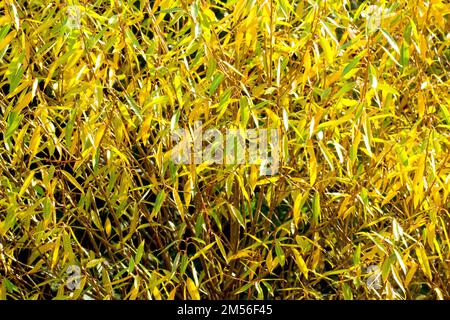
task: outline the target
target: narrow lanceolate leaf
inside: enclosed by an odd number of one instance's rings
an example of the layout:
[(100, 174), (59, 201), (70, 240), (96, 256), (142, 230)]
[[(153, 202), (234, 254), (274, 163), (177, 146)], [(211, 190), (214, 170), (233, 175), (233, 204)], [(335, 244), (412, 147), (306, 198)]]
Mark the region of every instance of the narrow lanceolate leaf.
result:
[(144, 252), (145, 240), (143, 240), (140, 244), (136, 252), (135, 261), (136, 264), (139, 264), (143, 256)]
[(275, 252), (279, 262), (281, 266), (284, 266), (286, 257), (283, 249), (279, 243), (278, 243), (276, 244), (275, 245)]
[(293, 212), (294, 221), (297, 223), (301, 215), (301, 205), (302, 195), (299, 193), (296, 197), (294, 201)]
[(190, 260), (192, 261), (196, 259), (200, 256), (202, 255), (205, 256), (208, 251), (215, 245), (215, 242), (209, 244), (200, 250), (199, 250), (192, 256)]
[(318, 223), (321, 216), (320, 196), (320, 193), (318, 192), (316, 192), (313, 199), (313, 222), (317, 224)]
[(433, 277), (431, 271), (430, 266), (427, 255), (424, 248), (424, 247), (419, 246), (421, 247), (416, 247), (415, 251), (421, 268), (424, 273), (429, 280), (431, 281)]
[(59, 252), (60, 248), (60, 245), (61, 237), (58, 237), (54, 245), (50, 268), (53, 270), (55, 267), (58, 261)]
[(346, 300), (353, 300), (353, 294), (350, 286), (346, 283), (345, 282), (342, 286), (344, 298)]
[(408, 66), (409, 60), (409, 47), (407, 43), (405, 42), (403, 42), (401, 47), (400, 56), (400, 60), (399, 62), (401, 66), (401, 69), (404, 70)]
[(104, 124), (98, 128), (96, 134), (95, 133), (94, 144), (95, 148), (98, 148), (100, 145), (101, 140), (102, 140), (105, 133), (106, 128), (107, 128), (106, 124)]
[(354, 69), (361, 59), (363, 55), (361, 54), (360, 54), (357, 56), (346, 65), (342, 72), (341, 77), (342, 78), (343, 78)]
[(162, 204), (165, 199), (166, 195), (164, 190), (162, 190), (158, 195), (155, 202), (152, 212), (151, 217), (155, 217), (159, 212), (161, 208)]
[(12, 61), (8, 66), (8, 73), (7, 71), (8, 79), (10, 84), (9, 93), (13, 93), (15, 89), (16, 89), (20, 82), (25, 69), (24, 66), (25, 52), (22, 52), (22, 53), (15, 56), (14, 57)]
[(321, 37), (320, 38), (320, 43), (322, 47), (327, 63), (331, 65), (333, 62), (333, 54), (332, 49), (329, 43), (325, 38)]
[(244, 220), (240, 211), (232, 205), (230, 204), (228, 204), (229, 209), (232, 214), (242, 227), (245, 228), (245, 224)]
[(312, 144), (311, 140), (308, 140), (307, 150), (309, 155), (309, 166), (310, 182), (311, 186), (313, 186), (316, 180), (317, 176), (317, 170), (318, 166), (316, 156), (314, 150), (313, 144)]
[(20, 189), (19, 193), (19, 197), (21, 197), (23, 196), (30, 185), (32, 181), (35, 174), (35, 171), (31, 171), (28, 175)]
[(23, 117), (23, 115), (17, 114), (19, 113), (13, 111), (13, 112), (10, 113), (7, 120), (7, 126), (6, 133), (4, 133), (4, 137), (5, 141), (9, 140), (9, 139), (16, 131), (20, 124)]
[(73, 176), (68, 172), (64, 170), (61, 170), (61, 173), (67, 178), (69, 182), (73, 185), (80, 191), (83, 193), (84, 193), (84, 189), (83, 188)]
[(440, 107), (444, 116), (443, 121), (448, 125), (450, 125), (450, 112), (449, 108), (450, 104), (450, 99), (446, 99), (447, 103), (447, 107), (445, 104), (440, 104)]
[(283, 125), (285, 130), (288, 131), (289, 127), (289, 118), (287, 110), (284, 107), (283, 109)]
[(178, 191), (174, 190), (173, 192), (173, 196), (176, 206), (177, 209), (180, 214), (182, 220), (184, 221), (185, 219), (185, 213), (184, 209), (183, 204), (180, 197), (178, 193)]
[(387, 40), (389, 44), (394, 50), (397, 54), (400, 54), (400, 51), (397, 44), (390, 34), (389, 33), (389, 32), (383, 29), (381, 31), (383, 35)]
[(197, 287), (194, 282), (191, 278), (187, 278), (187, 279), (186, 283), (190, 298), (193, 300), (200, 300), (200, 295)]
[(213, 79), (209, 90), (209, 94), (212, 95), (216, 90), (222, 81), (224, 77), (225, 76), (221, 73), (216, 73)]
[(133, 111), (136, 115), (140, 123), (144, 120), (143, 119), (142, 115), (140, 111), (140, 109), (135, 100), (129, 94), (125, 94), (126, 102), (127, 100), (128, 104)]
[(294, 248), (292, 250), (294, 254), (295, 260), (296, 263), (299, 269), (307, 280), (308, 280), (308, 268), (303, 258), (299, 252)]
[(6, 37), (0, 40), (0, 51), (4, 49), (7, 45), (9, 45), (12, 40), (13, 40), (17, 33), (14, 29), (13, 31), (9, 33)]
[(34, 132), (31, 138), (29, 146), (29, 151), (31, 155), (31, 158), (33, 158), (36, 154), (38, 150), (41, 140), (41, 127), (37, 127)]
[(111, 222), (109, 218), (107, 218), (105, 222), (105, 224), (104, 229), (107, 236), (108, 238), (111, 234), (112, 228)]

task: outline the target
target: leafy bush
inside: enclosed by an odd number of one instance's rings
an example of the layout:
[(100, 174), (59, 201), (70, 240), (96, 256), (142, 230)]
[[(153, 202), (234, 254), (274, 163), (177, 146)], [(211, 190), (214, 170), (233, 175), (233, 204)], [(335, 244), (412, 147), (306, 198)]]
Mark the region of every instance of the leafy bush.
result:
[[(450, 122), (450, 6), (447, 1), (330, 1), (242, 0), (220, 1), (155, 0), (89, 1), (5, 0), (0, 3), (0, 194), (0, 298), (21, 299), (436, 299), (449, 298)], [(261, 162), (237, 164), (177, 163), (173, 157), (173, 133), (179, 128), (195, 134), (199, 120), (203, 129), (275, 129), (280, 138), (280, 170), (269, 175), (261, 174)]]

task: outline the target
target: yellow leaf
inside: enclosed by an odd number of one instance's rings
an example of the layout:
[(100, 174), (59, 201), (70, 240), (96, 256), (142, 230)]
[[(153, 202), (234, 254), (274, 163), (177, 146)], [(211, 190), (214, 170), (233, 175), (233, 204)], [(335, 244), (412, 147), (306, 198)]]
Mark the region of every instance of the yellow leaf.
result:
[(106, 124), (103, 124), (103, 125), (99, 127), (97, 131), (95, 136), (94, 143), (95, 148), (98, 148), (101, 141), (104, 135), (106, 128)]
[(55, 71), (58, 66), (59, 62), (58, 60), (57, 60), (52, 63), (48, 70), (47, 77), (44, 83), (44, 88), (47, 87), (48, 83), (50, 82)]
[(425, 112), (425, 100), (422, 92), (418, 91), (420, 92), (417, 92), (418, 105), (418, 109), (419, 117), (423, 117)]
[[(0, 18), (0, 26), (3, 26), (10, 23), (12, 21), (10, 16), (9, 15), (5, 15), (1, 17)], [(2, 300), (1, 298), (0, 300)]]
[(133, 286), (133, 287), (130, 292), (129, 295), (129, 300), (135, 300), (139, 292), (139, 288), (137, 286)]
[(228, 265), (228, 260), (225, 249), (223, 245), (221, 240), (219, 239), (221, 238), (216, 235), (215, 236), (216, 242), (223, 257), (227, 263)]
[(101, 272), (102, 274), (102, 283), (104, 288), (106, 289), (107, 293), (112, 295), (113, 293), (113, 291), (111, 281), (108, 272), (105, 268), (102, 268)]
[(436, 287), (437, 288), (434, 288), (435, 291), (437, 295), (439, 301), (440, 300), (444, 300), (444, 297), (441, 290), (440, 289)]
[(432, 276), (430, 267), (427, 255), (426, 254), (425, 249), (422, 247), (416, 247), (415, 251), (418, 258), (418, 260), (422, 270), (427, 277), (430, 281), (432, 280)]
[(314, 251), (313, 255), (311, 267), (311, 270), (315, 270), (319, 263), (321, 258), (321, 252), (319, 248), (318, 248)]
[(185, 221), (185, 217), (184, 208), (180, 197), (178, 194), (178, 192), (176, 188), (173, 192), (173, 195), (176, 206), (178, 211), (179, 211), (182, 221)]
[(60, 243), (61, 237), (58, 237), (56, 241), (55, 247), (54, 248), (51, 263), (51, 269), (53, 270), (56, 265), (58, 258)]
[(423, 180), (426, 161), (426, 156), (424, 153), (420, 158), (416, 168), (413, 184), (414, 196), (414, 208), (418, 208), (417, 207), (421, 202), (423, 198)]
[(408, 272), (404, 281), (404, 284), (405, 288), (408, 288), (409, 284), (411, 281), (418, 267), (417, 264), (413, 264), (413, 265), (409, 271)]
[(19, 112), (31, 102), (33, 93), (31, 91), (29, 92), (19, 100), (14, 109), (15, 112)]
[(86, 268), (92, 268), (104, 262), (105, 260), (102, 258), (98, 259), (94, 259), (90, 261), (86, 264)]
[(189, 207), (192, 194), (193, 186), (193, 182), (191, 178), (189, 180), (188, 178), (184, 186), (184, 194), (185, 204), (187, 208)]
[(311, 69), (311, 59), (309, 51), (307, 51), (305, 55), (303, 60), (304, 72), (302, 79), (302, 85), (304, 86), (309, 78), (309, 74)]
[(187, 279), (186, 283), (189, 294), (192, 300), (200, 300), (200, 295), (198, 290), (194, 282), (191, 278), (187, 278)]
[(208, 252), (208, 251), (211, 247), (215, 245), (215, 242), (211, 243), (206, 246), (202, 249), (196, 252), (190, 259), (190, 261), (192, 261), (199, 257), (200, 255), (204, 255), (205, 257), (205, 253)]
[(154, 295), (155, 300), (162, 300), (161, 294), (158, 288), (155, 286), (152, 291), (153, 297)]
[(41, 128), (39, 125), (34, 132), (31, 138), (29, 146), (29, 149), (31, 157), (30, 156), (31, 160), (36, 154), (41, 141)]
[(250, 203), (250, 199), (248, 194), (245, 188), (243, 180), (241, 176), (240, 175), (236, 175), (236, 177), (238, 181), (239, 185), (241, 189), (242, 194), (249, 203)]
[(308, 269), (306, 264), (300, 253), (294, 248), (292, 248), (293, 254), (294, 252), (295, 261), (300, 270), (305, 277), (307, 280), (308, 278)]
[(72, 68), (78, 61), (80, 58), (85, 52), (83, 49), (77, 49), (79, 50), (75, 50), (73, 54), (71, 54), (69, 60), (68, 58), (68, 62), (65, 64), (65, 68), (68, 69)]
[(177, 288), (176, 287), (172, 290), (170, 291), (172, 292), (170, 292), (168, 297), (167, 300), (173, 300), (175, 299), (176, 291)]
[(278, 257), (273, 258), (272, 251), (269, 251), (269, 252), (266, 258), (266, 265), (270, 273), (274, 270), (279, 263)]
[(314, 150), (313, 145), (311, 140), (308, 140), (307, 147), (308, 152), (309, 156), (309, 164), (310, 182), (311, 186), (314, 185), (315, 182), (317, 177), (317, 162)]
[(108, 238), (111, 234), (111, 228), (112, 230), (111, 222), (109, 218), (106, 218), (105, 225), (105, 232)]
[(240, 251), (235, 254), (231, 255), (227, 260), (230, 261), (241, 258), (246, 257), (250, 255), (251, 251), (247, 249), (245, 249)]
[(147, 141), (150, 135), (151, 125), (153, 119), (153, 115), (152, 114), (147, 117), (146, 117), (141, 125), (141, 129), (138, 135), (138, 139), (141, 139), (145, 147), (145, 145), (146, 145), (148, 141)]
[(323, 49), (323, 52), (327, 61), (327, 62), (330, 66), (333, 62), (333, 53), (331, 48), (328, 42), (325, 38), (321, 37), (320, 38), (320, 43)]
[(71, 183), (72, 184), (84, 194), (84, 191), (82, 187), (72, 175), (64, 170), (61, 170), (61, 172)]
[(22, 197), (25, 192), (31, 183), (35, 173), (35, 171), (31, 171), (27, 178), (25, 180), (19, 192), (19, 197)]
[(308, 197), (308, 193), (303, 194), (303, 196), (300, 192), (296, 197), (294, 201), (293, 212), (294, 221), (297, 225), (301, 217), (301, 210)]
[(130, 127), (135, 127), (130, 115), (125, 104), (121, 103), (118, 104), (118, 105), (120, 113), (121, 113), (122, 117), (126, 120)]
[(4, 39), (0, 41), (0, 50), (3, 50), (12, 40), (16, 35), (17, 33), (14, 29), (12, 32), (7, 35)]
[(265, 177), (259, 180), (256, 184), (257, 186), (261, 185), (270, 184), (274, 183), (279, 180), (279, 177), (277, 176), (273, 177)]
[(120, 151), (115, 147), (112, 145), (110, 145), (107, 147), (117, 155), (119, 156), (119, 157), (124, 163), (129, 164), (128, 158)]
[(7, 296), (6, 295), (7, 291), (6, 286), (6, 278), (5, 278), (1, 281), (0, 290), (0, 300), (6, 300)]
[(256, 166), (257, 165), (252, 165), (251, 168), (249, 183), (252, 194), (253, 194), (254, 189), (256, 185), (258, 178), (258, 170)]

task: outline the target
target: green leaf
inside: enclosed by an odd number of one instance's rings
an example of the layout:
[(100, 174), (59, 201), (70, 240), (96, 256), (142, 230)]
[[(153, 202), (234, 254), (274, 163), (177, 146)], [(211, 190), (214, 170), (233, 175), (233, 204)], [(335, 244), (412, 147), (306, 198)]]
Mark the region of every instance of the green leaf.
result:
[(391, 266), (396, 260), (396, 256), (395, 254), (391, 254), (388, 259), (385, 260), (381, 268), (382, 270), (382, 275), (383, 281), (386, 281), (388, 277), (390, 270)]
[(136, 252), (135, 261), (136, 264), (140, 264), (139, 263), (143, 255), (145, 243), (145, 239), (144, 241), (143, 239), (139, 246)]
[(13, 111), (8, 115), (6, 134), (5, 132), (4, 137), (5, 141), (8, 141), (12, 136), (18, 128), (23, 117), (23, 116), (24, 115), (17, 112)]
[(219, 73), (216, 74), (213, 79), (211, 85), (209, 89), (209, 94), (211, 95), (215, 92), (217, 88), (223, 80), (224, 76), (223, 74), (219, 72)]
[(140, 109), (134, 99), (127, 93), (125, 93), (125, 97), (129, 105), (138, 118), (139, 122), (142, 122), (143, 120), (142, 114), (141, 113), (139, 109)]
[(128, 273), (131, 274), (132, 274), (132, 273), (134, 270), (135, 266), (135, 262), (133, 258), (134, 257), (130, 257), (130, 259), (128, 269)]
[(353, 294), (351, 288), (348, 284), (344, 283), (343, 284), (342, 286), (344, 298), (346, 300), (353, 300)]
[(275, 252), (277, 257), (278, 257), (280, 265), (283, 267), (285, 262), (285, 254), (280, 244), (278, 243), (276, 243), (275, 246)]
[(230, 210), (232, 214), (237, 220), (242, 227), (245, 228), (245, 223), (243, 218), (239, 210), (234, 207), (233, 205), (229, 204), (228, 203), (229, 210)]
[(351, 62), (347, 64), (343, 71), (341, 75), (341, 79), (345, 77), (359, 62), (363, 56), (363, 54), (366, 52), (364, 51), (363, 51), (354, 58)]
[(165, 199), (166, 195), (164, 190), (162, 190), (158, 195), (155, 202), (152, 212), (151, 216), (152, 218), (156, 216), (159, 212), (161, 208), (162, 204)]
[(75, 120), (76, 115), (77, 113), (77, 109), (73, 108), (70, 113), (70, 117), (66, 127), (65, 130), (65, 139), (67, 147), (70, 149), (72, 144), (72, 136)]
[(320, 193), (316, 191), (316, 192), (313, 199), (313, 222), (317, 224), (318, 223), (321, 216), (320, 196)]
[(353, 256), (353, 265), (355, 266), (359, 265), (360, 261), (361, 253), (361, 245), (360, 242), (357, 246)]
[(216, 60), (214, 58), (210, 58), (208, 61), (207, 71), (206, 76), (206, 78), (210, 79), (214, 73), (216, 69)]
[(24, 71), (24, 67), (23, 64), (25, 56), (25, 51), (22, 51), (21, 54), (15, 55), (12, 61), (8, 66), (8, 71), (7, 73), (10, 84), (9, 93), (12, 93), (17, 87), (22, 79)]
[(403, 41), (400, 54), (400, 60), (399, 62), (401, 66), (401, 71), (403, 72), (408, 65), (409, 61), (409, 47), (407, 43)]
[(396, 53), (400, 54), (400, 51), (397, 44), (390, 34), (389, 33), (389, 32), (383, 29), (381, 31), (383, 35), (387, 40)]
[[(450, 125), (450, 114), (449, 110), (445, 105), (441, 103), (439, 105), (443, 113), (444, 117), (444, 119), (443, 120), (447, 123), (445, 124)], [(447, 99), (448, 104), (450, 105), (450, 99)]]

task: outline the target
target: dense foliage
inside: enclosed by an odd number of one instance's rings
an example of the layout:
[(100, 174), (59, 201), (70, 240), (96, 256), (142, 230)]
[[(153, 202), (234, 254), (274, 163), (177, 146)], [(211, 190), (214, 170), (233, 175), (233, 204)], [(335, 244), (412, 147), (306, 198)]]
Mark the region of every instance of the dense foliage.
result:
[[(450, 298), (450, 88), (450, 4), (444, 0), (412, 1), (263, 0), (197, 1), (179, 0), (61, 0), (0, 0), (0, 298), (23, 299), (439, 299)], [(180, 164), (171, 160), (172, 134), (179, 127), (194, 133), (196, 121), (202, 121), (202, 129), (277, 129), (281, 138), (280, 169), (272, 175), (261, 175), (258, 164)], [(72, 276), (78, 270), (82, 281), (76, 282)]]

